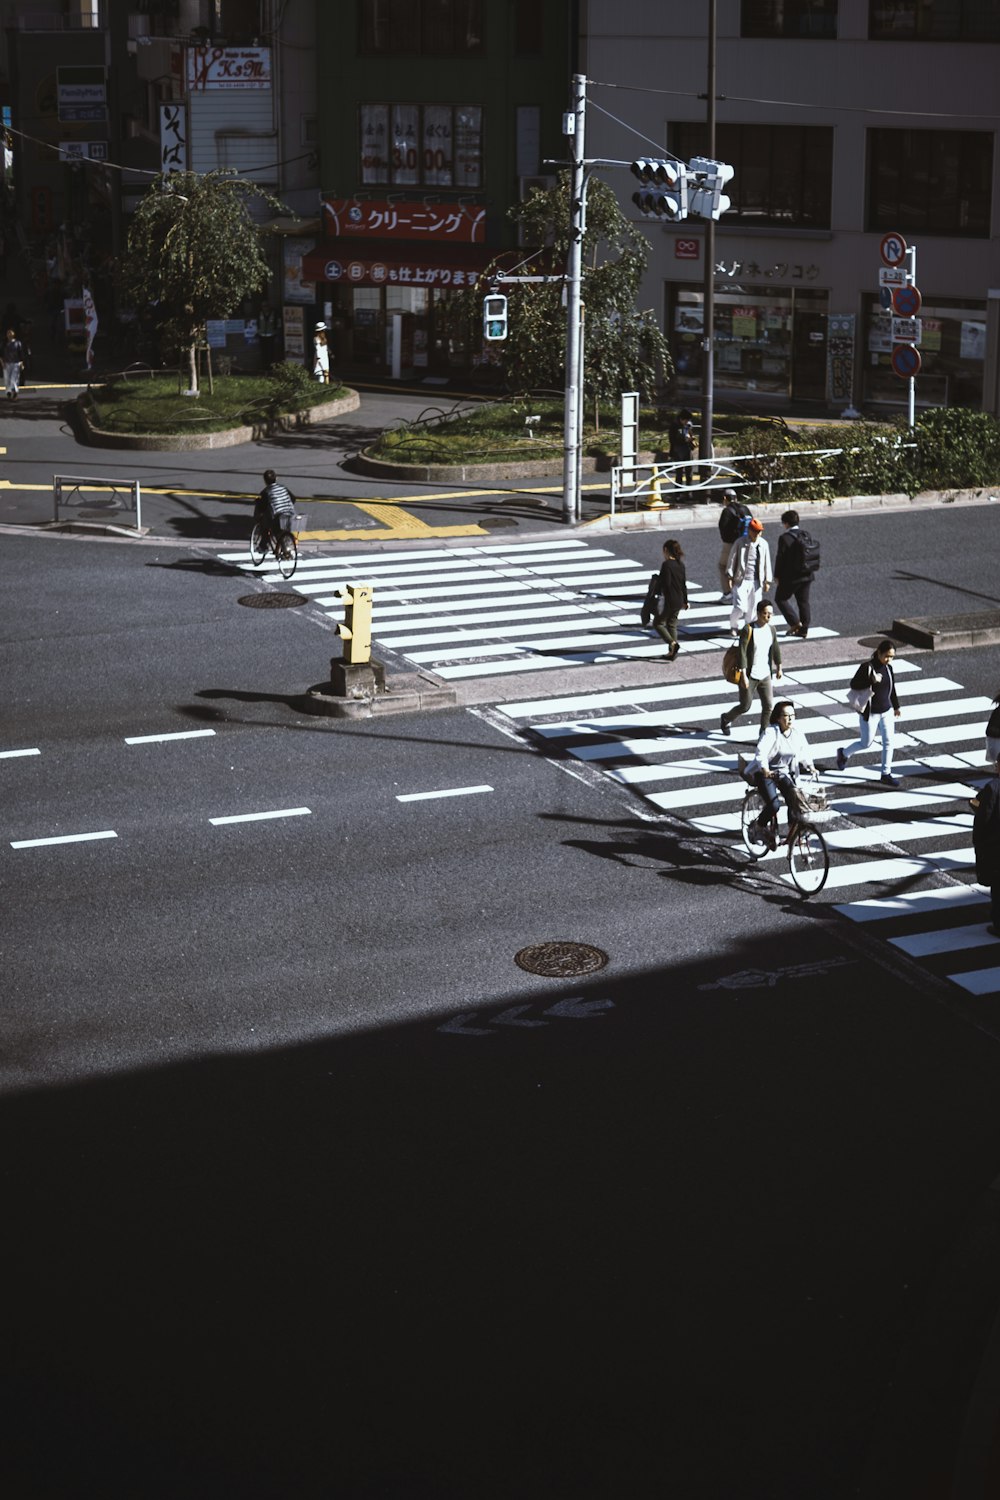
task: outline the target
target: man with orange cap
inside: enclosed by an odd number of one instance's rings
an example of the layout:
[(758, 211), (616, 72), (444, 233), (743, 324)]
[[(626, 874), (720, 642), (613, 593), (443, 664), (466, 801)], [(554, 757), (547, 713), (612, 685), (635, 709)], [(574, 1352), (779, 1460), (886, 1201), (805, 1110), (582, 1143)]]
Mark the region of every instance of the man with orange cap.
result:
[(727, 566), (727, 585), (732, 591), (732, 606), (730, 619), (731, 635), (737, 638), (743, 626), (751, 625), (756, 619), (757, 607), (773, 583), (773, 568), (768, 544), (762, 537), (763, 525), (758, 519), (751, 518), (746, 536), (736, 541), (731, 550)]

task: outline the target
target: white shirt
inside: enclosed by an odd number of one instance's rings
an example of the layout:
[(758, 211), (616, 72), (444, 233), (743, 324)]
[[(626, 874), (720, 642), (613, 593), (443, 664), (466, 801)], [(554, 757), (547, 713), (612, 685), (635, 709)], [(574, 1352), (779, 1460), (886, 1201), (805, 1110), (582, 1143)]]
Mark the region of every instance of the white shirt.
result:
[(771, 676), (770, 653), (775, 637), (773, 628), (769, 623), (764, 625), (753, 624), (751, 628), (753, 632), (753, 656), (749, 674), (751, 680), (759, 681)]
[(767, 726), (760, 738), (753, 758), (746, 766), (747, 776), (765, 768), (772, 771), (781, 770), (795, 777), (802, 765), (812, 767), (812, 755), (804, 734), (795, 723), (785, 732), (776, 724)]

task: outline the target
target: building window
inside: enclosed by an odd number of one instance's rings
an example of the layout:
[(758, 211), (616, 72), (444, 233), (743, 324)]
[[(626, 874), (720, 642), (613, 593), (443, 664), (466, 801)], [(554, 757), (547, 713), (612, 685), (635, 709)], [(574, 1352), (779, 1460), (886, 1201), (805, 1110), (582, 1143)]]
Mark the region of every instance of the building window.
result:
[[(734, 176), (725, 190), (733, 203), (723, 222), (739, 222), (743, 227), (830, 228), (833, 142), (833, 128), (809, 126), (720, 125), (716, 133), (716, 158), (734, 166)], [(693, 122), (674, 125), (671, 131), (671, 148), (684, 159), (707, 153), (705, 125)]]
[(741, 35), (745, 37), (835, 39), (837, 35), (838, 0), (741, 0)]
[(478, 106), (397, 104), (362, 104), (360, 111), (361, 180), (364, 185), (429, 186), (476, 190), (482, 187), (482, 109)]
[(903, 130), (877, 129), (868, 131), (869, 152), (867, 230), (988, 237), (990, 228), (993, 139), (991, 132), (947, 130)]
[(360, 49), (363, 54), (386, 55), (430, 55), (449, 56), (481, 53), (484, 49), (483, 0), (360, 0)]
[[(919, 405), (981, 407), (983, 401), (987, 310), (985, 300), (939, 297), (932, 294), (925, 298), (921, 307), (921, 371), (916, 383), (916, 400)], [(892, 350), (891, 315), (883, 310), (875, 293), (864, 296), (864, 323), (867, 357), (864, 364), (862, 397), (865, 402), (901, 405), (907, 400), (906, 384), (894, 374), (891, 364)]]
[(1000, 6), (996, 0), (870, 0), (869, 19), (869, 37), (874, 40), (965, 41), (1000, 41)]
[(540, 55), (543, 49), (543, 8), (538, 0), (516, 0), (514, 18), (514, 51), (517, 56)]

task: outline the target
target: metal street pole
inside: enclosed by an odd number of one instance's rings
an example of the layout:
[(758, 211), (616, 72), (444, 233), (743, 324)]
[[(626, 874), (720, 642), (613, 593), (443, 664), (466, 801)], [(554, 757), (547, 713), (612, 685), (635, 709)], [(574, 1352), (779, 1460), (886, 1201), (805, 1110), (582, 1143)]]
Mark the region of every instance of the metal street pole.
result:
[[(703, 293), (703, 363), (702, 408), (699, 447), (699, 458), (704, 461), (711, 459), (713, 446), (714, 372), (714, 319), (715, 221), (710, 217), (706, 220), (704, 241), (705, 257)], [(708, 0), (707, 143), (706, 156), (714, 161), (716, 154), (716, 0)]]
[(564, 497), (563, 518), (567, 524), (574, 524), (580, 520), (580, 466), (582, 439), (582, 395), (581, 391), (582, 345), (581, 296), (582, 256), (586, 206), (585, 118), (586, 104), (586, 76), (574, 73), (572, 106), (563, 132), (572, 138), (572, 162), (570, 196), (570, 238), (567, 266), (567, 314), (565, 364), (564, 443), (563, 482)]

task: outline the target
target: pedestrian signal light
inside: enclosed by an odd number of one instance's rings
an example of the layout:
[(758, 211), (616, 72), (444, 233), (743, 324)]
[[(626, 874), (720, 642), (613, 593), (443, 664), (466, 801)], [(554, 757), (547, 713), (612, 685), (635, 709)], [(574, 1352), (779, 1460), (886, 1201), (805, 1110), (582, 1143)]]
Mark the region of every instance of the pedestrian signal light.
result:
[(731, 199), (721, 191), (734, 175), (734, 169), (731, 165), (702, 157), (693, 157), (688, 164), (689, 182), (689, 211), (697, 216), (717, 220), (732, 207)]
[(344, 621), (335, 627), (335, 631), (344, 641), (343, 660), (349, 663), (366, 662), (370, 660), (373, 585), (369, 584), (344, 586), (334, 591), (344, 602)]
[(484, 336), (487, 341), (502, 341), (508, 337), (508, 321), (507, 317), (508, 305), (507, 296), (500, 294), (490, 294), (485, 297), (483, 308), (483, 320)]
[(678, 221), (688, 216), (687, 184), (685, 164), (676, 160), (642, 157), (632, 162), (631, 170), (642, 185), (643, 190), (633, 194), (633, 202), (643, 215)]

